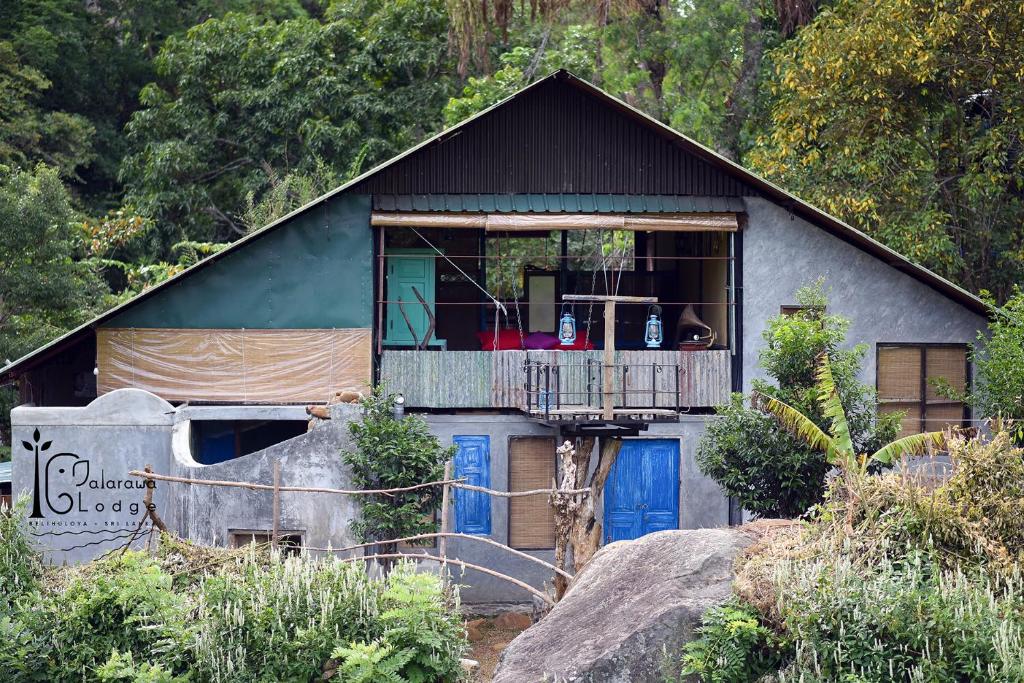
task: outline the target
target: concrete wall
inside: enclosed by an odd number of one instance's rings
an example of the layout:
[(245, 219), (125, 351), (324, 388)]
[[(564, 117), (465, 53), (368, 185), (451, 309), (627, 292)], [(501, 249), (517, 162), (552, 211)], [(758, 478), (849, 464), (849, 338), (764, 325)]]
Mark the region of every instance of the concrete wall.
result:
[[(136, 528), (142, 516), (141, 502), (146, 489), (136, 487), (122, 492), (90, 487), (90, 482), (123, 481), (139, 484), (127, 472), (151, 464), (156, 472), (196, 480), (220, 480), (272, 484), (274, 462), (280, 463), (281, 485), (353, 489), (350, 473), (339, 453), (353, 446), (347, 425), (360, 416), (357, 405), (333, 406), (332, 417), (308, 433), (257, 452), (215, 465), (203, 465), (191, 458), (189, 433), (192, 420), (267, 419), (302, 419), (305, 410), (294, 406), (183, 406), (178, 409), (147, 392), (128, 388), (104, 395), (85, 408), (19, 408), (14, 411), (14, 491), (33, 490), (35, 447), (51, 443), (43, 455), (42, 518), (31, 520), (33, 532), (53, 563), (85, 561), (124, 544), (127, 532)], [(166, 525), (177, 534), (201, 544), (229, 545), (232, 533), (267, 532), (272, 528), (272, 495), (269, 491), (158, 482), (153, 500)], [(728, 503), (714, 482), (699, 474), (694, 461), (695, 448), (709, 418), (683, 415), (678, 423), (655, 424), (639, 438), (676, 438), (680, 440), (680, 527), (685, 528), (715, 527), (728, 523)], [(307, 548), (338, 548), (356, 543), (349, 524), (358, 514), (359, 499), (350, 496), (282, 492), (280, 531), (300, 533)], [(554, 436), (553, 430), (523, 416), (490, 414), (424, 415), (433, 433), (447, 446), (456, 435), (487, 435), (490, 440), (491, 489), (508, 490), (508, 456), (510, 439), (523, 436)], [(550, 571), (492, 546), (452, 539), (449, 554), (544, 587), (552, 578)], [(471, 571), (460, 577), (466, 603), (525, 603), (531, 599), (523, 590), (495, 578)], [(495, 497), (491, 505), (493, 540), (508, 543), (508, 499)], [(73, 495), (74, 507), (61, 515), (46, 506), (46, 460), (57, 455), (51, 468), (49, 499), (58, 511), (64, 508), (62, 493)], [(553, 561), (553, 549), (531, 552), (542, 560)], [(88, 463), (72, 471), (57, 473), (66, 460), (68, 467), (79, 461)], [(111, 503), (123, 499), (120, 512), (111, 513)]]
[[(145, 491), (141, 480), (128, 476), (126, 472), (151, 464), (157, 472), (166, 472), (169, 466), (173, 407), (162, 399), (141, 390), (127, 389), (104, 395), (87, 406), (69, 408), (19, 407), (12, 410), (12, 490), (15, 497), (28, 496), (29, 530), (46, 560), (57, 564), (86, 561), (127, 543), (131, 534), (139, 525)], [(153, 500), (159, 510), (167, 507), (168, 489), (156, 487)]]
[[(193, 459), (189, 450), (190, 420), (273, 419), (305, 419), (304, 408), (294, 406), (252, 406), (182, 407), (175, 416), (172, 459), (169, 470), (172, 475), (199, 480), (245, 481), (272, 485), (274, 461), (279, 462), (281, 486), (352, 489), (350, 469), (341, 461), (341, 450), (353, 448), (347, 422), (358, 417), (358, 406), (339, 405), (332, 408), (332, 419), (321, 423), (312, 431), (262, 450), (218, 464), (203, 465)], [(203, 544), (229, 545), (232, 532), (267, 531), (273, 527), (272, 510), (273, 497), (270, 492), (233, 488), (174, 484), (165, 522), (182, 536)], [(355, 497), (332, 494), (285, 492), (281, 494), (280, 531), (302, 533), (304, 545), (317, 548), (338, 548), (357, 543), (348, 523), (358, 514), (358, 501)]]
[(830, 296), (829, 312), (841, 315), (852, 321), (848, 337), (849, 344), (866, 343), (870, 346), (863, 363), (862, 382), (875, 385), (875, 346), (878, 342), (939, 343), (971, 343), (985, 326), (985, 320), (929, 287), (859, 249), (792, 215), (783, 208), (763, 199), (746, 198), (748, 224), (743, 237), (743, 390), (750, 390), (752, 379), (766, 377), (758, 364), (758, 353), (764, 344), (762, 337), (768, 319), (778, 314), (780, 305), (796, 303), (794, 293), (800, 287), (823, 277)]
[[(680, 528), (718, 527), (728, 524), (728, 501), (716, 483), (698, 472), (694, 457), (697, 443), (705, 428), (707, 416), (682, 416), (679, 422), (653, 424), (637, 438), (678, 438), (680, 442)], [(451, 445), (455, 435), (488, 435), (490, 439), (490, 487), (497, 490), (508, 490), (508, 468), (509, 442), (512, 437), (527, 436), (555, 436), (554, 430), (522, 416), (510, 415), (464, 414), (460, 415), (431, 415), (425, 416), (432, 431), (444, 445)], [(526, 581), (532, 585), (542, 587), (552, 579), (550, 571), (499, 549), (469, 541), (453, 540), (449, 545), (449, 554), (473, 563), (489, 567)], [(460, 580), (463, 584), (462, 597), (466, 603), (510, 603), (529, 602), (530, 596), (520, 589), (501, 580), (474, 572), (469, 572)], [(493, 497), (491, 505), (491, 539), (508, 544), (508, 499)], [(554, 550), (529, 552), (535, 556), (552, 563)], [(600, 446), (599, 442), (595, 447), (591, 468), (595, 466)], [(598, 498), (597, 509), (600, 516), (602, 499)]]

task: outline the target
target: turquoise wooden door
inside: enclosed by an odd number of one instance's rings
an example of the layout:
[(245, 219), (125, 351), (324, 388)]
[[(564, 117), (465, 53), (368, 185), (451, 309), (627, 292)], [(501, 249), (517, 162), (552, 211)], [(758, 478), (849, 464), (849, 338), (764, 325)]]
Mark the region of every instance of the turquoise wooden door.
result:
[[(430, 322), (423, 307), (413, 291), (413, 287), (420, 293), (433, 312), (435, 307), (435, 261), (432, 257), (433, 251), (424, 249), (397, 249), (386, 252), (387, 286), (387, 317), (384, 343), (392, 345), (412, 345), (422, 340)], [(409, 324), (403, 316), (397, 301), (402, 301)], [(439, 343), (432, 336), (431, 345)], [(415, 333), (415, 339), (410, 328), (410, 323)]]
[(679, 441), (670, 439), (626, 439), (606, 481), (604, 494), (605, 542), (634, 539), (655, 531), (678, 528), (679, 516), (678, 494), (679, 488)]
[[(466, 483), (486, 488), (490, 488), (490, 466), (489, 437), (485, 435), (460, 435), (452, 437), (457, 450), (454, 460), (454, 477), (466, 479)], [(491, 513), (490, 496), (486, 493), (461, 489), (454, 489), (455, 532), (471, 534), (491, 534)]]

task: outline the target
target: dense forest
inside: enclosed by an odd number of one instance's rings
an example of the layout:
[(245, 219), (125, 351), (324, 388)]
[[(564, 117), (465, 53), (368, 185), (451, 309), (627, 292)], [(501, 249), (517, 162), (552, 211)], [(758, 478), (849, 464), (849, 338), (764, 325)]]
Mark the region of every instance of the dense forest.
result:
[(0, 359), (12, 359), (91, 315), (171, 275), (249, 231), (562, 66), (845, 220), (966, 288), (1004, 301), (1024, 272), (1024, 196), (1021, 150), (1024, 91), (1024, 5), (1011, 0), (774, 0), (202, 0), (9, 0), (0, 6)]

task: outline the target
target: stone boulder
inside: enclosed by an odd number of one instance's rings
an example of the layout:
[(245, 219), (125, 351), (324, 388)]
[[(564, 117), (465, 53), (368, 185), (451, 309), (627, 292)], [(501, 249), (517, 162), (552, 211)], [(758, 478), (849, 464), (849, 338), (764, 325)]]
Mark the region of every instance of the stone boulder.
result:
[(734, 559), (764, 532), (756, 529), (742, 527), (700, 530), (675, 530), (653, 533), (636, 540), (616, 542), (602, 548), (574, 580), (564, 598), (541, 621), (516, 637), (504, 652), (493, 679), (494, 683), (528, 683), (533, 681), (615, 683), (662, 681), (666, 655), (677, 659), (682, 645), (694, 638), (704, 610), (730, 597)]

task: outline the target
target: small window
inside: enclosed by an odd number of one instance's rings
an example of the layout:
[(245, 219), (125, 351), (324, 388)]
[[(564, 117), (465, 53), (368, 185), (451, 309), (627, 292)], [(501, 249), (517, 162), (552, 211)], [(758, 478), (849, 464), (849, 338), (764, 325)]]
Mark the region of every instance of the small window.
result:
[(961, 426), (965, 424), (968, 414), (964, 403), (948, 397), (941, 385), (947, 385), (955, 395), (964, 393), (968, 385), (967, 345), (937, 345), (879, 345), (877, 360), (877, 381), (879, 413), (903, 412), (901, 436), (928, 431), (939, 431), (951, 426)]
[[(508, 477), (510, 492), (551, 488), (556, 471), (555, 440), (547, 437), (517, 437), (510, 440)], [(509, 546), (519, 549), (552, 549), (555, 544), (554, 514), (546, 495), (509, 498)]]
[(820, 306), (808, 306), (796, 304), (790, 305), (780, 305), (780, 314), (784, 316), (792, 316), (805, 311), (811, 312), (815, 314), (815, 317), (822, 317), (825, 313), (825, 308)]
[[(230, 533), (232, 547), (238, 549), (250, 544), (270, 546), (272, 537), (272, 532), (268, 530), (237, 530)], [(282, 553), (288, 555), (299, 555), (303, 544), (301, 532), (288, 531), (279, 533), (278, 546)]]

